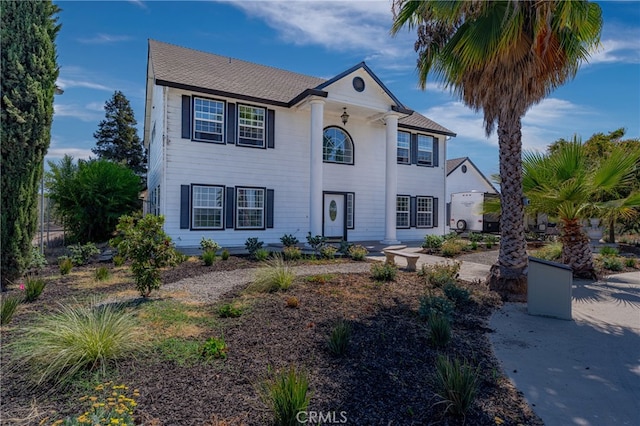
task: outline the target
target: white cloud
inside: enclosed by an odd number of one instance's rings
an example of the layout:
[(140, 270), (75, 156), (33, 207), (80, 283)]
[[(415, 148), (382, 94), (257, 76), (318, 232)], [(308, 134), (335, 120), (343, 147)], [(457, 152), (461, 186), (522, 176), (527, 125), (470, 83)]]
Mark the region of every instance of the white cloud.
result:
[(148, 8), (148, 7), (144, 1), (140, 0), (129, 0), (129, 2), (139, 7), (139, 8), (147, 10)]
[(75, 104), (66, 104), (54, 103), (54, 117), (70, 117), (78, 119), (86, 122), (97, 121), (102, 118), (103, 114), (100, 114), (95, 110), (90, 109), (86, 106), (82, 107)]
[(75, 87), (92, 89), (112, 92), (113, 90), (112, 88), (96, 82), (85, 80), (70, 79), (64, 78), (59, 77), (56, 83), (58, 87), (64, 90)]
[(72, 147), (59, 147), (57, 148), (51, 148), (49, 149), (45, 158), (48, 161), (54, 161), (61, 159), (66, 155), (68, 155), (74, 158), (74, 160), (83, 159), (87, 159), (93, 154), (90, 149), (84, 149)]
[(631, 38), (619, 39), (609, 39), (601, 41), (601, 45), (590, 57), (587, 64), (612, 63), (628, 63), (635, 64), (640, 63), (640, 44), (638, 41), (640, 38), (640, 31), (636, 31), (636, 33), (628, 35)]
[(104, 111), (104, 103), (96, 102), (92, 102), (90, 103), (85, 105), (85, 108), (92, 111), (95, 111), (103, 113)]
[(121, 42), (128, 41), (132, 39), (132, 37), (124, 35), (116, 35), (100, 33), (92, 37), (82, 38), (77, 39), (80, 43), (87, 44), (108, 44)]

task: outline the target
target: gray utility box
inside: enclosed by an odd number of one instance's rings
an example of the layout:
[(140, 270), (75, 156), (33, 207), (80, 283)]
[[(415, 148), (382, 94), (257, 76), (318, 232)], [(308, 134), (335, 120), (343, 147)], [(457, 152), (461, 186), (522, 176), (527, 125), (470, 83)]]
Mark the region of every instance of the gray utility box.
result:
[(567, 320), (572, 320), (572, 312), (571, 308), (572, 296), (572, 269), (566, 265), (532, 257), (529, 257), (528, 284), (527, 297), (528, 313), (531, 315), (544, 316)]

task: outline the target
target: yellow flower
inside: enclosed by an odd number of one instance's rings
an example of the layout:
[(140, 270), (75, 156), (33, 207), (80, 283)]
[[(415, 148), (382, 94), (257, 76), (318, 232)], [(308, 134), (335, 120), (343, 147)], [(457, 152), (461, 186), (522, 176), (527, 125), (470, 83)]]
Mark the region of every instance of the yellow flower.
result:
[(49, 421), (49, 417), (46, 417), (44, 418), (40, 421), (39, 426), (43, 426), (48, 419)]
[(494, 419), (496, 425), (502, 425), (504, 422), (504, 420), (497, 416), (495, 416)]
[(92, 397), (89, 397), (89, 400), (93, 402), (95, 402), (98, 398), (94, 396), (90, 396)]
[(111, 424), (120, 424), (120, 423), (119, 419), (115, 418), (111, 418), (110, 423)]

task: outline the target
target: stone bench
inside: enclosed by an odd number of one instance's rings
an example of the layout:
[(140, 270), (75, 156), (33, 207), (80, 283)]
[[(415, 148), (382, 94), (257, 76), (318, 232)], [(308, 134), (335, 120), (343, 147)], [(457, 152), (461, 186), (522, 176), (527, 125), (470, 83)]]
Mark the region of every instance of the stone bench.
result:
[(416, 271), (416, 267), (417, 261), (420, 257), (418, 254), (408, 253), (396, 250), (384, 249), (383, 252), (386, 258), (386, 263), (391, 264), (395, 264), (395, 256), (403, 257), (407, 260), (407, 264), (406, 271)]

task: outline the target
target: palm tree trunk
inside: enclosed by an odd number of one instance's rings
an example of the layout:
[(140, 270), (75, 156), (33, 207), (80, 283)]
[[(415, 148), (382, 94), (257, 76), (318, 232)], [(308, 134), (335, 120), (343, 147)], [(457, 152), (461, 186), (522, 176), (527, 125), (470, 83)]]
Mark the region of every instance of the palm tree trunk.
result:
[(609, 243), (615, 243), (615, 217), (611, 217), (609, 221)]
[(562, 262), (570, 267), (575, 277), (596, 279), (595, 269), (593, 263), (592, 253), (589, 238), (582, 229), (579, 219), (572, 219), (570, 220), (564, 219), (560, 239), (562, 243)]
[(526, 275), (528, 263), (524, 225), (524, 213), (522, 183), (521, 115), (512, 110), (501, 114), (498, 121), (499, 155), (501, 187), (501, 215), (500, 219), (501, 235), (498, 262), (492, 266), (488, 280), (489, 287), (500, 294), (504, 298), (514, 294), (519, 295), (526, 294), (527, 288), (527, 279)]

